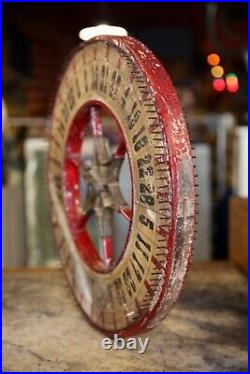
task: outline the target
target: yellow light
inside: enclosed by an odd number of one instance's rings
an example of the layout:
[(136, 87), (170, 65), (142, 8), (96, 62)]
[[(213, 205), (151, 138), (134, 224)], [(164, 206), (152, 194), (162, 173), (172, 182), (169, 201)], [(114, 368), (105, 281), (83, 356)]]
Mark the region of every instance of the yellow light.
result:
[(217, 66), (213, 66), (211, 69), (211, 74), (212, 74), (214, 78), (221, 78), (223, 76), (224, 72), (224, 70), (222, 66), (218, 65)]
[(127, 30), (121, 27), (108, 25), (104, 24), (101, 24), (101, 25), (90, 27), (85, 28), (79, 31), (79, 38), (85, 41), (86, 41), (96, 36), (105, 35), (128, 36)]
[(214, 66), (218, 65), (220, 63), (220, 59), (219, 55), (218, 55), (214, 53), (210, 54), (207, 57), (207, 61), (209, 65)]

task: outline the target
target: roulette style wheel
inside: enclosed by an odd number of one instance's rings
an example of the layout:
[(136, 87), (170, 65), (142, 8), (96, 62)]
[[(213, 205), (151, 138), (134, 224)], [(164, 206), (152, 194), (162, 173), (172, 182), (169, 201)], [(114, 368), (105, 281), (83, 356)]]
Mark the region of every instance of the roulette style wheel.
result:
[(130, 336), (154, 327), (166, 316), (179, 295), (191, 258), (194, 236), (195, 212), (195, 186), (191, 148), (186, 124), (177, 95), (168, 75), (159, 61), (149, 49), (134, 38), (102, 35), (91, 39), (79, 47), (71, 57), (62, 77), (56, 96), (53, 110), (49, 154), (49, 186), (53, 228), (58, 249), (70, 284), (76, 298), (89, 322), (106, 335)]

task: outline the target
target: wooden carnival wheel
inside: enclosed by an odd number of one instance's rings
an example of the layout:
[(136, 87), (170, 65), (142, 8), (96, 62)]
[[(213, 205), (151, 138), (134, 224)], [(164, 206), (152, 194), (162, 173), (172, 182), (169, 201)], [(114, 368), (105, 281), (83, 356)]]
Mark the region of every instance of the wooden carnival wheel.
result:
[[(191, 149), (186, 125), (176, 93), (166, 72), (153, 53), (140, 42), (130, 37), (100, 36), (90, 40), (79, 47), (70, 60), (60, 83), (53, 110), (49, 158), (49, 184), (54, 232), (61, 259), (76, 298), (91, 324), (109, 336), (116, 333), (122, 336), (128, 336), (153, 327), (167, 315), (180, 292), (190, 259), (193, 245), (195, 210), (195, 192)], [(117, 254), (117, 232), (113, 218), (120, 214), (126, 222), (127, 231), (122, 250)], [(128, 171), (126, 181), (121, 184), (120, 175), (126, 161)], [(91, 219), (95, 221), (95, 232), (99, 237), (98, 246), (90, 226)], [(131, 191), (125, 199), (126, 186), (130, 186)], [(106, 128), (106, 122), (112, 123), (111, 130)]]

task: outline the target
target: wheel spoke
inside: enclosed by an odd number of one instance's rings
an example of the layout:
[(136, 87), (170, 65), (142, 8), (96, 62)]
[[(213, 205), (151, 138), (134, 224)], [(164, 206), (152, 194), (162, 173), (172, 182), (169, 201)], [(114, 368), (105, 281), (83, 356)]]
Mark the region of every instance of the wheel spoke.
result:
[(95, 212), (97, 217), (98, 225), (102, 242), (103, 258), (105, 265), (108, 266), (112, 263), (113, 259), (113, 247), (112, 236), (113, 216), (113, 212), (112, 208), (103, 206), (103, 200), (99, 195), (96, 199), (95, 204)]
[(82, 176), (84, 181), (87, 183), (93, 182), (94, 180), (93, 175), (92, 177), (91, 169), (89, 168), (81, 167), (80, 170), (81, 176)]
[(116, 181), (118, 183), (120, 175), (121, 167), (124, 159), (122, 158), (114, 158), (114, 156), (113, 155), (112, 163), (112, 167), (110, 171), (110, 172), (112, 176), (112, 180)]
[(128, 206), (121, 206), (119, 210), (119, 211), (127, 220), (131, 221), (132, 219), (132, 211), (130, 207)]
[(99, 164), (100, 165), (104, 165), (108, 164), (111, 160), (110, 146), (108, 141), (103, 135), (103, 131), (102, 120), (100, 114), (99, 108), (93, 105), (90, 109), (90, 119), (92, 130), (92, 131), (94, 138), (94, 159), (95, 163)]
[(90, 119), (92, 130), (92, 132), (94, 137), (103, 135), (102, 122), (100, 115), (100, 112), (97, 106), (91, 106), (90, 111)]
[(83, 179), (85, 192), (81, 191), (80, 195), (80, 199), (83, 212), (85, 216), (89, 215), (89, 212), (93, 210), (94, 209), (94, 205), (96, 194), (94, 184), (94, 179), (90, 171), (90, 169), (85, 168), (81, 168), (81, 176)]
[(80, 159), (79, 154), (74, 153), (70, 152), (67, 152), (66, 155), (66, 159), (72, 162), (77, 168), (80, 167)]
[(103, 256), (105, 264), (107, 267), (110, 266), (113, 260), (113, 245), (112, 236), (107, 236), (102, 238), (103, 252)]
[(123, 139), (118, 145), (114, 153), (114, 156), (115, 158), (124, 159), (125, 155), (127, 151), (125, 142), (124, 141)]
[(96, 160), (99, 164), (100, 165), (106, 165), (110, 163), (111, 161), (111, 157), (110, 146), (108, 140), (108, 139), (103, 136), (98, 136), (94, 138), (95, 152)]
[(79, 219), (77, 223), (76, 229), (78, 230), (82, 230), (86, 225), (88, 220), (92, 214), (93, 212), (94, 211), (91, 210), (87, 211), (87, 213), (79, 217)]
[(109, 184), (109, 190), (111, 194), (112, 198), (113, 205), (114, 210), (119, 212), (121, 206), (127, 206), (127, 203), (124, 198), (121, 192), (118, 182), (114, 182)]

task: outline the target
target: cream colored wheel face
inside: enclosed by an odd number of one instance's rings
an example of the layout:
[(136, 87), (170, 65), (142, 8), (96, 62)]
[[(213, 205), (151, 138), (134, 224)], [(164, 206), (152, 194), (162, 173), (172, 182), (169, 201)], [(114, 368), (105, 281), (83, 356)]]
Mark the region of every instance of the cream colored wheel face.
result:
[[(174, 219), (172, 208), (173, 195), (168, 146), (165, 135), (157, 125), (160, 121), (153, 92), (148, 88), (148, 83), (142, 71), (125, 52), (113, 45), (100, 41), (93, 41), (76, 53), (70, 62), (59, 87), (52, 118), (52, 132), (49, 163), (49, 184), (52, 206), (54, 230), (61, 258), (76, 297), (85, 313), (97, 327), (106, 331), (115, 331), (124, 330), (139, 321), (154, 308), (160, 297), (167, 272), (172, 276), (172, 288), (178, 279), (178, 273), (174, 274), (174, 263), (168, 256), (169, 241)], [(131, 168), (133, 184), (133, 215), (130, 234), (124, 254), (114, 269), (107, 273), (96, 272), (81, 259), (70, 230), (61, 197), (64, 192), (63, 185), (63, 162), (65, 155), (65, 146), (70, 126), (79, 110), (85, 105), (94, 101), (104, 104), (113, 114), (119, 123), (126, 142)], [(184, 250), (192, 240), (192, 222), (194, 211), (190, 205), (185, 224), (190, 226), (186, 233), (185, 242), (180, 250)], [(191, 166), (189, 159), (185, 165), (189, 170)], [(183, 220), (180, 213), (178, 219)]]

